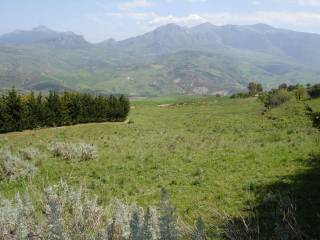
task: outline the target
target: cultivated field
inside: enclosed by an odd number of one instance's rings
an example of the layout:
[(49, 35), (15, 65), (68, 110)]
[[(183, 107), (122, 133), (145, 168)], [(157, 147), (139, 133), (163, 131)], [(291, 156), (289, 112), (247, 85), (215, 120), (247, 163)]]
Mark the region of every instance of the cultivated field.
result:
[[(304, 103), (294, 100), (264, 113), (264, 106), (255, 98), (243, 99), (213, 98), (174, 98), (133, 101), (129, 121), (122, 123), (100, 123), (13, 133), (0, 135), (0, 146), (14, 152), (29, 146), (39, 150), (40, 154), (34, 161), (38, 171), (33, 178), (15, 181), (0, 181), (0, 195), (11, 197), (18, 191), (23, 192), (27, 189), (36, 203), (39, 192), (45, 187), (57, 183), (62, 179), (71, 185), (83, 185), (99, 197), (99, 202), (106, 204), (115, 197), (130, 203), (135, 202), (142, 206), (155, 205), (159, 203), (160, 191), (163, 187), (168, 190), (172, 204), (176, 207), (180, 220), (190, 224), (194, 223), (198, 216), (202, 216), (209, 228), (209, 232), (219, 232), (218, 228), (221, 223), (221, 213), (235, 217), (246, 214), (247, 202), (258, 202), (272, 191), (298, 190), (295, 177), (311, 170), (309, 154), (319, 150), (320, 136), (306, 115)], [(83, 142), (95, 145), (97, 149), (97, 157), (93, 160), (75, 163), (52, 156), (48, 148), (53, 143), (63, 141), (76, 143)], [(312, 191), (315, 186), (311, 178), (310, 183), (303, 187), (304, 192)], [(316, 109), (320, 110), (320, 100), (306, 102)]]

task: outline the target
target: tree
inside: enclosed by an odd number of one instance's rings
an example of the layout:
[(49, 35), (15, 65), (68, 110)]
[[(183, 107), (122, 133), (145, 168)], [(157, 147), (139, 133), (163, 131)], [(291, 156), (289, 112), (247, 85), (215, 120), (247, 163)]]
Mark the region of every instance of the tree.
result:
[(295, 88), (294, 93), (295, 95), (297, 100), (301, 100), (307, 97), (308, 93), (306, 89), (303, 85), (298, 85), (296, 89)]
[(205, 226), (205, 225), (201, 217), (200, 216), (197, 220), (196, 225), (196, 227), (193, 233), (192, 234), (191, 239), (194, 240), (204, 240), (206, 239)]
[(250, 82), (248, 85), (248, 89), (250, 94), (253, 95), (255, 95), (259, 93), (263, 92), (263, 89), (261, 84), (259, 83)]
[(311, 98), (316, 98), (320, 97), (320, 84), (315, 84), (317, 85), (314, 85), (309, 88), (308, 87), (308, 92)]
[(26, 98), (25, 102), (23, 103), (24, 105), (24, 117), (23, 121), (24, 129), (33, 129), (37, 127), (43, 126), (43, 108), (42, 97), (40, 93), (36, 98), (33, 92), (31, 92)]
[(176, 225), (176, 219), (174, 215), (174, 209), (170, 206), (168, 194), (166, 190), (162, 188), (161, 197), (161, 205), (159, 222), (160, 232), (160, 240), (176, 240), (180, 239), (180, 238)]
[(21, 97), (19, 96), (14, 88), (12, 88), (4, 98), (4, 106), (5, 126), (5, 131), (9, 132), (14, 131), (19, 131), (23, 130), (23, 126), (22, 122), (23, 116), (23, 106), (21, 101)]
[(62, 122), (62, 108), (60, 99), (57, 93), (55, 92), (50, 91), (48, 97), (47, 95), (45, 104), (46, 120), (46, 124), (49, 126), (60, 126)]
[(121, 121), (125, 120), (130, 110), (130, 103), (128, 98), (124, 96), (114, 97), (116, 96), (95, 96), (90, 94), (86, 94), (65, 92), (62, 96), (54, 92), (50, 91), (44, 99), (40, 93), (37, 97), (33, 92), (27, 95), (19, 95), (14, 88), (7, 93), (0, 96), (0, 132), (19, 131), (25, 129), (33, 129), (37, 127), (48, 126), (58, 126), (81, 123), (109, 121)]
[(281, 83), (283, 84), (280, 84), (278, 88), (279, 90), (282, 89), (288, 89), (288, 85), (285, 83)]
[(287, 90), (271, 90), (263, 99), (263, 100), (265, 107), (270, 108), (276, 107), (283, 104), (288, 101), (289, 101), (291, 96), (290, 95)]
[(6, 125), (7, 125), (6, 123), (7, 119), (5, 109), (3, 98), (2, 96), (0, 99), (0, 133), (5, 133), (6, 131)]

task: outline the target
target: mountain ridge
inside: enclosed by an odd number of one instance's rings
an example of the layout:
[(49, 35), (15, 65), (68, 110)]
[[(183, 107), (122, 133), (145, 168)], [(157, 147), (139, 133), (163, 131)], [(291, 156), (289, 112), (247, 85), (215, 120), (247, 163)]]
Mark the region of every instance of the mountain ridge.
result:
[(174, 24), (165, 25), (145, 34), (119, 41), (111, 39), (95, 44), (86, 41), (83, 37), (72, 32), (56, 32), (44, 26), (39, 26), (29, 31), (18, 31), (0, 36), (0, 81), (1, 87), (10, 87), (14, 85), (22, 89), (47, 90), (54, 89), (58, 90), (69, 89), (85, 91), (97, 91), (107, 93), (124, 93), (132, 95), (153, 96), (173, 94), (185, 94), (208, 95), (220, 93), (227, 94), (244, 90), (249, 81), (261, 82), (268, 89), (284, 82), (289, 84), (304, 83), (315, 83), (320, 81), (320, 35), (280, 29), (264, 24), (259, 24), (244, 26), (231, 25), (217, 26), (210, 23), (205, 23), (194, 27), (184, 27)]

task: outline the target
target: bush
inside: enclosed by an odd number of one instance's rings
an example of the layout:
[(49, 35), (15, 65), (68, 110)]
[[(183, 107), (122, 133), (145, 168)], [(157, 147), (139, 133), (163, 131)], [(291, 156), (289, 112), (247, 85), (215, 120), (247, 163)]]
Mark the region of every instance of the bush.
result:
[(236, 93), (232, 95), (229, 97), (233, 99), (240, 98), (248, 98), (252, 96), (250, 93)]
[(310, 106), (306, 105), (306, 108), (307, 114), (310, 118), (312, 120), (313, 126), (314, 127), (320, 130), (320, 112), (314, 111), (313, 110)]
[[(145, 211), (135, 205), (127, 205), (118, 200), (114, 200), (107, 209), (99, 205), (97, 198), (89, 196), (86, 190), (82, 188), (76, 189), (71, 188), (63, 182), (59, 184), (45, 189), (39, 200), (41, 209), (45, 209), (43, 215), (36, 214), (36, 211), (27, 194), (22, 200), (18, 193), (15, 200), (10, 200), (0, 197), (0, 239), (63, 239), (76, 240), (81, 239), (104, 240), (155, 240), (162, 239), (169, 240), (178, 239), (179, 233), (176, 227), (176, 220), (173, 216), (173, 209), (169, 204), (167, 197), (163, 198), (160, 211), (155, 208), (149, 208)], [(193, 239), (201, 240), (205, 240), (205, 231), (203, 221), (197, 223), (197, 227), (193, 232)]]
[(96, 147), (90, 144), (84, 143), (77, 143), (55, 142), (56, 143), (52, 143), (49, 147), (49, 149), (53, 155), (53, 156), (62, 158), (66, 160), (77, 161), (87, 161), (95, 158), (97, 151)]
[(35, 148), (31, 147), (29, 147), (19, 150), (19, 152), (21, 156), (22, 157), (24, 158), (22, 159), (29, 160), (34, 160), (38, 158), (40, 153), (39, 154), (39, 150)]
[(37, 169), (36, 168), (33, 163), (22, 159), (21, 156), (13, 154), (9, 151), (7, 150), (4, 150), (0, 151), (0, 179), (16, 180), (27, 177), (31, 177), (35, 174)]
[(312, 98), (316, 98), (320, 97), (320, 84), (315, 84), (317, 85), (314, 85), (308, 88), (308, 92), (310, 97)]
[(264, 95), (260, 98), (263, 102), (265, 106), (265, 107), (270, 108), (276, 107), (281, 105), (289, 101), (291, 97), (291, 95), (285, 90), (273, 90), (271, 91), (265, 95)]

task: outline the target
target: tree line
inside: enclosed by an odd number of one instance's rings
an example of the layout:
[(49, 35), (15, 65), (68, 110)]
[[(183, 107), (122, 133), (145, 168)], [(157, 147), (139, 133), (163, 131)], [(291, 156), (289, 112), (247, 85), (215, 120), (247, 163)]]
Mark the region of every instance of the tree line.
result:
[(130, 105), (128, 98), (124, 96), (96, 96), (82, 93), (66, 92), (61, 94), (51, 91), (45, 97), (40, 93), (36, 95), (33, 91), (26, 95), (20, 95), (14, 88), (8, 92), (0, 95), (0, 133), (19, 131), (44, 127), (51, 127), (71, 125), (82, 123), (116, 121), (124, 121), (129, 113)]
[(244, 92), (233, 94), (230, 98), (246, 98), (251, 97), (258, 96), (259, 98), (264, 104), (266, 108), (271, 108), (276, 107), (288, 101), (294, 96), (297, 100), (303, 100), (316, 98), (320, 97), (320, 84), (311, 85), (311, 84), (304, 85), (300, 84), (292, 85), (288, 85), (285, 83), (280, 84), (277, 88), (272, 89), (269, 91), (264, 91), (262, 85), (259, 83), (250, 82), (247, 87), (249, 92)]

